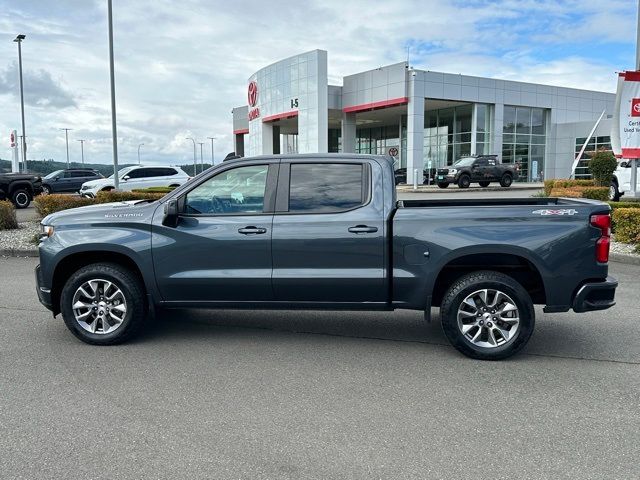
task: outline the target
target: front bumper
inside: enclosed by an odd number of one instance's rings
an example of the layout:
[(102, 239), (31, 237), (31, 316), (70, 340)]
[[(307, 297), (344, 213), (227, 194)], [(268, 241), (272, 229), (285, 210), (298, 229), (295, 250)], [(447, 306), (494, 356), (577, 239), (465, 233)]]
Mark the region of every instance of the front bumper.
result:
[(50, 289), (43, 286), (42, 283), (42, 278), (40, 265), (35, 266), (36, 289), (37, 293), (40, 303), (48, 309), (53, 311), (53, 305), (51, 293)]
[(586, 283), (580, 287), (575, 296), (573, 302), (573, 310), (578, 313), (590, 311), (601, 310), (607, 309), (615, 305), (615, 293), (618, 283), (615, 278), (608, 276), (605, 280), (598, 282), (592, 282)]

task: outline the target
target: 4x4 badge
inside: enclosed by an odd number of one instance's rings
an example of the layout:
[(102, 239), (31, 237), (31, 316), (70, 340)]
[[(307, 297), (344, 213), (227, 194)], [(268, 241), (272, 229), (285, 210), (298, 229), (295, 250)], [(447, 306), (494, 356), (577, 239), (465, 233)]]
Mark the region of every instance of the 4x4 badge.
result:
[(536, 210), (532, 212), (534, 214), (538, 214), (544, 216), (557, 215), (561, 216), (566, 215), (573, 215), (577, 213), (578, 213), (578, 211), (574, 209), (543, 209), (539, 210)]

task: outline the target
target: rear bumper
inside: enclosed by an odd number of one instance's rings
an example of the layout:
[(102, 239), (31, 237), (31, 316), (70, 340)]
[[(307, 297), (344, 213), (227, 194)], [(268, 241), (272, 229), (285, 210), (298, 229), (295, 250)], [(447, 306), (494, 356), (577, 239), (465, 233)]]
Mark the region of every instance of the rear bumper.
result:
[(573, 310), (579, 313), (583, 312), (607, 309), (615, 305), (615, 293), (618, 283), (616, 279), (609, 276), (607, 279), (599, 282), (590, 282), (585, 284), (580, 287), (575, 296), (573, 302)]
[(47, 288), (42, 285), (42, 278), (40, 265), (35, 267), (36, 289), (39, 301), (44, 306), (49, 310), (53, 311), (53, 304), (51, 296), (51, 289)]

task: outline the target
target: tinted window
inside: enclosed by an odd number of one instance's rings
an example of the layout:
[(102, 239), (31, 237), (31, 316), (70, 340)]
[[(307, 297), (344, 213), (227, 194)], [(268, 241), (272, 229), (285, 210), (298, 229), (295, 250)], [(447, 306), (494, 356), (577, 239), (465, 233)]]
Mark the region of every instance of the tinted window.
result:
[(363, 166), (359, 164), (330, 164), (325, 163), (321, 164), (291, 164), (289, 210), (293, 212), (310, 213), (343, 211), (360, 206), (363, 202)]
[(163, 176), (169, 176), (176, 175), (177, 173), (177, 171), (175, 169), (171, 168), (163, 168), (158, 170), (162, 171), (161, 172), (160, 175)]
[(190, 214), (260, 214), (263, 210), (268, 165), (254, 165), (236, 168), (222, 172), (194, 189), (187, 194), (185, 202), (185, 213)]
[(82, 171), (74, 171), (70, 173), (72, 173), (72, 177), (75, 178), (79, 178), (84, 177), (91, 176), (90, 172)]
[(475, 162), (474, 166), (484, 166), (488, 165), (488, 161), (485, 159), (479, 159)]
[(150, 176), (148, 172), (152, 169), (142, 168), (138, 168), (140, 169), (135, 169), (128, 172), (126, 175), (127, 176), (132, 179), (137, 178), (145, 178)]

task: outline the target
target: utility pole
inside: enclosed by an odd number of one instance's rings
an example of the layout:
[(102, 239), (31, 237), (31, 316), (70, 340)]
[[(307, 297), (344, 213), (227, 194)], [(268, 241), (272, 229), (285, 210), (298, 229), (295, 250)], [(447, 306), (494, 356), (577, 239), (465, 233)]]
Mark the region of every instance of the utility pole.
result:
[(144, 145), (144, 143), (140, 143), (138, 146), (137, 152), (138, 162), (139, 166), (141, 164), (140, 159), (140, 147)]
[(186, 139), (191, 140), (193, 143), (193, 148), (194, 168), (194, 178), (197, 174), (197, 168), (196, 149), (196, 144), (195, 140), (191, 137), (186, 137)]
[(68, 135), (68, 131), (73, 130), (69, 128), (61, 128), (58, 130), (63, 130), (65, 131), (66, 147), (66, 157), (67, 169), (71, 168), (70, 167), (69, 158), (69, 154)]
[(118, 166), (117, 137), (116, 116), (115, 89), (114, 61), (113, 40), (112, 0), (107, 0), (108, 6), (108, 23), (109, 45), (110, 77), (111, 103), (112, 131), (113, 156), (114, 178), (114, 187), (116, 191), (119, 187)]
[(201, 168), (201, 172), (204, 171), (203, 154), (203, 147), (204, 143), (202, 142), (198, 142), (198, 143), (200, 146), (200, 150)]
[(81, 140), (76, 140), (79, 141), (81, 144), (81, 156), (82, 164), (84, 167), (84, 154), (83, 145), (85, 141), (84, 139), (79, 139)]
[(18, 45), (19, 77), (21, 108), (22, 144), (21, 142), (22, 150), (23, 163), (23, 167), (26, 171), (27, 162), (26, 141), (25, 124), (24, 103), (23, 80), (22, 66), (21, 43), (27, 37), (23, 34), (19, 34), (14, 40)]
[(215, 137), (206, 137), (211, 140), (211, 163), (213, 167), (215, 165), (214, 154), (214, 140), (217, 138)]

